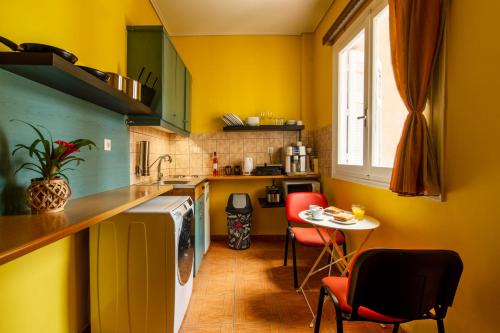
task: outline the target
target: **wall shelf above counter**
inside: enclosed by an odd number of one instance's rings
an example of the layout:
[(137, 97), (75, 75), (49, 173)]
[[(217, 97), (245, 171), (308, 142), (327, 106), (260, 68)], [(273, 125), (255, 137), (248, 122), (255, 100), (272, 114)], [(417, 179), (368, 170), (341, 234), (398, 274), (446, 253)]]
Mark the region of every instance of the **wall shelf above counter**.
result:
[(259, 126), (227, 126), (223, 127), (223, 131), (226, 132), (249, 131), (300, 131), (304, 129), (304, 125), (261, 125)]
[(138, 101), (131, 98), (125, 94), (90, 74), (53, 53), (4, 52), (0, 52), (0, 68), (60, 91), (95, 104), (115, 112), (128, 115), (146, 115), (151, 114), (150, 108)]
[(16, 215), (10, 216), (0, 216), (0, 264), (3, 264), (63, 238), (76, 233), (120, 213), (174, 189), (171, 185), (159, 186), (133, 185), (83, 197), (69, 201), (64, 211), (56, 213)]

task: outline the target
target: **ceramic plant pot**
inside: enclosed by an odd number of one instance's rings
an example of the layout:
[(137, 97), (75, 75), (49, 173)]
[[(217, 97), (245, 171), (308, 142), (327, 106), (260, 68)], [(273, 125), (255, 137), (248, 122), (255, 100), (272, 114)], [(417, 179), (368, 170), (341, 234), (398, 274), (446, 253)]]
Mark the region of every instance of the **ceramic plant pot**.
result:
[(62, 179), (43, 180), (33, 179), (26, 192), (26, 200), (27, 204), (31, 209), (33, 213), (51, 213), (63, 211), (66, 204), (71, 195), (71, 190), (68, 184)]

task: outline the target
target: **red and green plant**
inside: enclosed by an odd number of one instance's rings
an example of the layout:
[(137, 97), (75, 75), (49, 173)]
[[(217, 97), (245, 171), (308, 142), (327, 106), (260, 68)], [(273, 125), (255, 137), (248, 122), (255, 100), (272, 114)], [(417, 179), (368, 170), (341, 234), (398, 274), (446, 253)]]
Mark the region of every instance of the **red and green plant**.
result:
[[(62, 177), (69, 181), (64, 172), (76, 169), (70, 168), (68, 164), (75, 163), (75, 167), (85, 160), (83, 158), (71, 155), (80, 151), (80, 148), (86, 147), (90, 150), (97, 145), (92, 141), (87, 139), (79, 139), (68, 142), (61, 140), (53, 141), (52, 136), (49, 130), (43, 126), (39, 125), (33, 125), (25, 121), (17, 120), (31, 127), (36, 132), (37, 138), (32, 142), (30, 146), (22, 144), (16, 144), (12, 154), (13, 155), (22, 150), (26, 150), (31, 158), (37, 159), (35, 163), (31, 162), (23, 163), (16, 171), (16, 173), (23, 169), (29, 170), (40, 174), (42, 179), (47, 180), (56, 179)], [(41, 131), (47, 132), (49, 139), (45, 138)]]

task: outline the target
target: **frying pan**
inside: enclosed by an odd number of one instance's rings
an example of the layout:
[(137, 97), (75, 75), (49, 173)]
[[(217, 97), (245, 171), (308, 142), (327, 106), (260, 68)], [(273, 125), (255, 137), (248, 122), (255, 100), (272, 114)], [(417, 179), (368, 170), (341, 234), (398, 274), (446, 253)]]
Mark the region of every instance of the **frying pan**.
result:
[(66, 60), (73, 64), (77, 62), (78, 58), (73, 54), (65, 50), (52, 46), (43, 44), (31, 43), (24, 43), (19, 45), (8, 39), (4, 37), (0, 36), (0, 42), (8, 47), (13, 51), (30, 52), (47, 52), (54, 53), (60, 56)]
[(108, 82), (110, 79), (110, 75), (100, 70), (94, 68), (78, 65), (78, 67), (79, 67), (87, 72), (105, 82)]

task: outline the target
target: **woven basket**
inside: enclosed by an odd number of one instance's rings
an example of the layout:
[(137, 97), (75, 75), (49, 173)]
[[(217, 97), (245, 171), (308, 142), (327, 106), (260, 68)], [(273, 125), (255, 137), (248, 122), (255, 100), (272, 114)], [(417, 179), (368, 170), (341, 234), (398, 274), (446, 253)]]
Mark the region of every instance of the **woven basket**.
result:
[(50, 213), (62, 211), (71, 195), (71, 190), (68, 184), (62, 179), (54, 179), (52, 180), (32, 180), (32, 181), (26, 192), (26, 200), (28, 205), (34, 213)]

